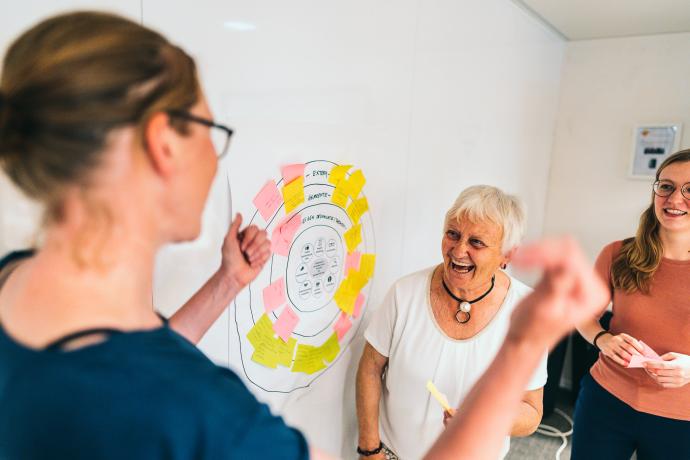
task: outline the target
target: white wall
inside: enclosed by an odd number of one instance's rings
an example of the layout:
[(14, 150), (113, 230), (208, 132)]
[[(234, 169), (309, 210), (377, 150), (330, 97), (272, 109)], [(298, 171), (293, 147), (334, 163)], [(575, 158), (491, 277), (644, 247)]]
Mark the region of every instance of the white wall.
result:
[(650, 204), (652, 180), (634, 180), (627, 177), (633, 145), (633, 129), (638, 124), (681, 121), (684, 125), (680, 148), (690, 145), (690, 34), (665, 35), (572, 42), (568, 43), (563, 70), (560, 105), (549, 180), (549, 188), (544, 229), (547, 233), (573, 233), (580, 241), (593, 259), (606, 243), (634, 235), (640, 213)]
[[(277, 176), (279, 164), (319, 159), (352, 163), (362, 168), (368, 179), (366, 190), (376, 233), (377, 271), (369, 303), (373, 310), (395, 278), (439, 261), (442, 216), (460, 190), (475, 183), (491, 183), (524, 197), (529, 209), (528, 236), (541, 235), (547, 192), (547, 182), (565, 43), (508, 0), (364, 1), (321, 2), (313, 0), (248, 2), (199, 0), (191, 3), (142, 0), (143, 22), (165, 32), (197, 58), (210, 102), (218, 119), (235, 128), (237, 133), (205, 212), (203, 236), (195, 243), (165, 251), (157, 266), (156, 305), (168, 313), (174, 311), (218, 264), (217, 250), (228, 219), (229, 198), (223, 175), (229, 171), (234, 211), (252, 212), (251, 198), (267, 178)], [(362, 343), (360, 338), (337, 363), (336, 368), (308, 390), (278, 401), (250, 386), (260, 399), (267, 400), (320, 446), (352, 458), (356, 429), (354, 409), (354, 371)], [(214, 360), (235, 366), (228, 316), (224, 315), (201, 345)], [(37, 18), (54, 11), (47, 0), (22, 14)], [(254, 24), (255, 30), (240, 32), (222, 27), (227, 20)], [(1, 233), (0, 249), (7, 249), (22, 230)], [(6, 195), (0, 195), (4, 215), (6, 208)]]

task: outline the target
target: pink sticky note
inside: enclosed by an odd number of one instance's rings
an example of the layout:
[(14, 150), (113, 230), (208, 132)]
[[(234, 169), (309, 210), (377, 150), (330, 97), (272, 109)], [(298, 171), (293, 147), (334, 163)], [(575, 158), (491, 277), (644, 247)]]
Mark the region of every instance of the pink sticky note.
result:
[(352, 326), (352, 323), (346, 313), (342, 312), (333, 327), (338, 337), (339, 342), (342, 339)]
[(273, 325), (273, 328), (276, 333), (283, 341), (287, 343), (295, 327), (299, 321), (299, 318), (292, 308), (287, 304), (277, 320)]
[(295, 179), (299, 177), (304, 175), (305, 164), (290, 164), (285, 166), (281, 167), (281, 172), (285, 185), (291, 182)]
[(272, 252), (279, 255), (288, 256), (290, 247), (295, 234), (301, 225), (301, 217), (297, 214), (291, 214), (284, 217), (274, 229), (271, 238)]
[(648, 362), (658, 362), (663, 360), (651, 358), (645, 356), (639, 355), (632, 355), (630, 361), (626, 367), (629, 368), (643, 368), (643, 363)]
[(264, 308), (267, 313), (274, 310), (286, 302), (286, 292), (285, 281), (283, 277), (281, 277), (263, 289)]
[(643, 356), (650, 358), (656, 359), (660, 359), (660, 357), (654, 350), (641, 340), (638, 340), (640, 344), (641, 344), (643, 348), (643, 353), (642, 351)]
[(291, 218), (287, 219), (287, 221), (282, 225), (281, 234), (283, 238), (291, 242), (293, 239), (295, 234), (301, 225), (301, 216), (298, 214), (294, 214)]
[(359, 293), (355, 302), (353, 313), (353, 317), (356, 318), (359, 316), (360, 312), (365, 300), (365, 296), (361, 293)]
[(345, 274), (349, 273), (350, 268), (355, 271), (359, 271), (360, 261), (361, 257), (361, 253), (355, 251), (347, 254), (346, 258), (345, 269)]
[(278, 189), (274, 180), (269, 180), (262, 188), (254, 198), (253, 203), (265, 221), (268, 221), (275, 211), (278, 209), (282, 202), (282, 196)]

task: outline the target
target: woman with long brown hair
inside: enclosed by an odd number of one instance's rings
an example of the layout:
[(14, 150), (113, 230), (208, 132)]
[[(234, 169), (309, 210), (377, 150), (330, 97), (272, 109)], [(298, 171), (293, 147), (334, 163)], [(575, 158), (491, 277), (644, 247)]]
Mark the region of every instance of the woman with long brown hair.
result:
[(690, 458), (690, 315), (690, 149), (674, 153), (659, 166), (653, 186), (652, 202), (642, 215), (635, 237), (609, 244), (601, 252), (596, 263), (596, 268), (609, 285), (613, 312), (610, 328), (605, 331), (595, 319), (578, 328), (583, 337), (600, 350), (600, 357), (583, 381), (575, 412), (575, 426), (572, 459), (629, 459), (635, 450), (639, 459)]

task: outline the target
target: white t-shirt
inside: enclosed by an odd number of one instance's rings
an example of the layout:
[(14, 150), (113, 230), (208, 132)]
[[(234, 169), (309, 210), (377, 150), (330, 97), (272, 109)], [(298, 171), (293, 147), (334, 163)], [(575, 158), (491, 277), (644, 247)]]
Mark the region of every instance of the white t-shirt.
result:
[[(426, 380), (431, 380), (441, 392), (447, 395), (451, 407), (457, 407), (495, 357), (507, 333), (511, 312), (519, 301), (532, 290), (513, 277), (503, 304), (488, 325), (472, 338), (461, 340), (452, 339), (445, 334), (437, 323), (431, 309), (430, 286), (434, 266), (404, 277), (395, 283), (374, 315), (365, 333), (366, 340), (381, 354), (388, 357), (388, 366), (384, 379), (380, 412), (380, 434), (383, 442), (404, 460), (414, 460), (422, 458), (443, 430), (443, 409), (426, 389)], [(525, 390), (533, 390), (543, 387), (547, 380), (546, 354)], [(506, 437), (501, 457), (508, 453), (510, 437)]]

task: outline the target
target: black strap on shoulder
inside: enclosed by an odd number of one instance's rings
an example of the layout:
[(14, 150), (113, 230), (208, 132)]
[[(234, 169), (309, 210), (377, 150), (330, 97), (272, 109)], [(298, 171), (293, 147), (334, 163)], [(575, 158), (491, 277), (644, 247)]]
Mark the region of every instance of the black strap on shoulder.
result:
[[(72, 341), (86, 336), (100, 334), (109, 336), (122, 334), (124, 331), (114, 328), (90, 328), (68, 334), (48, 344), (45, 348), (46, 351), (53, 351), (62, 349), (66, 344)], [(158, 313), (156, 313), (163, 323), (163, 327), (168, 327), (168, 319)]]
[(17, 260), (32, 257), (35, 253), (35, 249), (25, 249), (21, 250), (13, 251), (7, 254), (0, 259), (0, 271), (8, 264)]
[(110, 328), (90, 328), (92, 329), (87, 329), (68, 334), (48, 344), (44, 349), (47, 351), (53, 351), (62, 349), (66, 344), (76, 339), (90, 335), (98, 334), (102, 334), (110, 336), (123, 333), (121, 330)]

